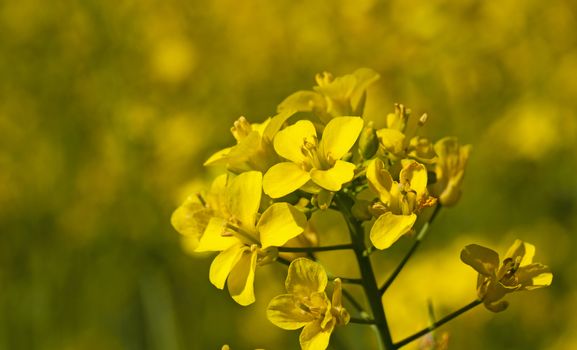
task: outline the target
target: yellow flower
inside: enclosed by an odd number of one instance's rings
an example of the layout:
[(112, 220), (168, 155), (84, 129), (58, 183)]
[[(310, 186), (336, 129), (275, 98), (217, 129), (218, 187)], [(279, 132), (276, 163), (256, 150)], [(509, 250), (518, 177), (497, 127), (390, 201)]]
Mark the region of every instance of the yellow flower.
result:
[(494, 312), (499, 312), (507, 309), (508, 303), (501, 299), (508, 293), (525, 290), (533, 290), (551, 285), (553, 276), (548, 266), (532, 262), (535, 252), (535, 246), (520, 240), (515, 240), (501, 264), (498, 255), (494, 250), (474, 244), (466, 246), (461, 253), (461, 260), (479, 273), (477, 287), (478, 298), (483, 301), (486, 308)]
[[(251, 304), (255, 300), (253, 286), (255, 269), (257, 264), (263, 264), (273, 260), (275, 251), (269, 247), (281, 246), (291, 239), (302, 233), (307, 223), (305, 215), (292, 206), (286, 203), (276, 203), (267, 208), (259, 218), (258, 212), (261, 200), (262, 184), (262, 173), (255, 171), (249, 171), (241, 174), (227, 181), (225, 186), (220, 179), (221, 193), (220, 200), (214, 202), (215, 208), (207, 206), (206, 210), (211, 214), (208, 223), (197, 221), (195, 216), (191, 215), (189, 222), (191, 227), (196, 225), (205, 227), (195, 250), (196, 252), (213, 251), (221, 252), (211, 264), (209, 276), (211, 283), (220, 289), (224, 288), (225, 281), (233, 299), (241, 305)], [(186, 201), (184, 207), (178, 208), (174, 215), (178, 218), (185, 216), (188, 207)], [(183, 222), (177, 218), (176, 223)], [(178, 226), (182, 230), (186, 226)]]
[(320, 120), (326, 123), (335, 117), (351, 115), (362, 115), (366, 93), (368, 86), (380, 78), (377, 72), (367, 68), (360, 68), (353, 73), (334, 78), (331, 74), (326, 72), (316, 75), (317, 86), (313, 87), (315, 91), (299, 91), (286, 98), (278, 107), (279, 112), (288, 110), (300, 112), (312, 112), (319, 117)]
[(438, 141), (434, 147), (435, 151), (438, 156), (435, 169), (437, 179), (435, 184), (431, 188), (431, 192), (434, 196), (439, 198), (440, 203), (445, 206), (452, 206), (458, 201), (461, 195), (461, 188), (464, 176), (464, 172), (470, 153), (471, 145), (460, 146), (456, 137), (447, 137)]
[(289, 162), (282, 162), (271, 167), (265, 175), (263, 181), (264, 192), (272, 198), (280, 198), (300, 188), (313, 193), (318, 192), (322, 189), (330, 191), (339, 191), (344, 183), (351, 181), (354, 175), (355, 164), (339, 160), (347, 154), (355, 143), (363, 127), (363, 120), (358, 117), (338, 117), (333, 119), (326, 125), (320, 142), (317, 141), (317, 133), (313, 123), (307, 120), (302, 120), (278, 132), (274, 139), (274, 148), (279, 155), (289, 160)]
[(237, 173), (253, 170), (264, 172), (279, 160), (273, 149), (272, 140), (277, 131), (281, 128), (282, 123), (295, 113), (293, 112), (280, 113), (276, 116), (268, 119), (261, 124), (250, 124), (245, 117), (240, 117), (234, 124), (231, 131), (237, 142), (235, 146), (229, 147), (219, 151), (212, 155), (204, 164), (205, 166), (214, 165), (226, 165), (228, 170)]
[(394, 181), (391, 175), (384, 167), (384, 163), (379, 159), (375, 159), (368, 164), (366, 175), (370, 188), (379, 195), (380, 202), (373, 206), (372, 210), (379, 215), (371, 229), (370, 238), (374, 246), (379, 249), (385, 249), (389, 247), (401, 237), (412, 229), (417, 217), (416, 213), (425, 207), (434, 205), (435, 199), (429, 196), (427, 190), (427, 172), (424, 166), (416, 161), (410, 160), (403, 161), (403, 167), (400, 173), (399, 182)]
[(332, 302), (328, 298), (325, 292), (328, 280), (326, 273), (321, 265), (306, 258), (298, 258), (291, 263), (285, 284), (288, 294), (279, 295), (270, 302), (267, 309), (267, 317), (274, 325), (287, 330), (294, 330), (304, 327), (299, 338), (302, 350), (325, 350), (329, 343), (330, 336), (336, 325), (345, 325), (349, 322), (350, 316), (342, 306), (342, 289), (340, 280), (335, 278)]

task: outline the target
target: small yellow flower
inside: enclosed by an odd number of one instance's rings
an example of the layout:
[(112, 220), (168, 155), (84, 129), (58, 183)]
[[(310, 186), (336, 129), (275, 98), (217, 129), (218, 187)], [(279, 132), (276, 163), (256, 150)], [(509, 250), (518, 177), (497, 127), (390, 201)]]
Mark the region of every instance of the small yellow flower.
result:
[(299, 338), (302, 350), (323, 350), (328, 347), (330, 336), (336, 325), (345, 325), (349, 322), (350, 316), (342, 306), (342, 288), (340, 279), (335, 279), (332, 301), (328, 299), (325, 290), (328, 280), (326, 273), (321, 265), (306, 258), (298, 258), (291, 263), (285, 284), (288, 294), (279, 295), (270, 302), (267, 309), (267, 317), (274, 325), (287, 330), (294, 330), (304, 327)]
[(399, 182), (394, 181), (389, 172), (385, 169), (384, 164), (380, 159), (374, 159), (368, 165), (366, 175), (370, 188), (379, 195), (380, 202), (373, 206), (372, 210), (379, 215), (371, 229), (370, 238), (374, 246), (379, 249), (387, 249), (403, 235), (411, 231), (417, 217), (416, 213), (425, 207), (435, 205), (435, 199), (429, 196), (427, 190), (427, 171), (423, 165), (413, 160), (407, 160), (403, 162), (403, 167), (400, 173)]
[(440, 203), (445, 206), (452, 206), (458, 201), (461, 195), (461, 189), (465, 170), (471, 149), (471, 145), (460, 146), (458, 140), (454, 137), (447, 137), (438, 141), (434, 147), (435, 151), (438, 156), (435, 169), (437, 179), (435, 184), (431, 188), (431, 192), (435, 197), (439, 198)]
[(369, 85), (370, 85), (381, 77), (373, 70), (366, 68), (361, 68), (350, 74), (334, 78), (331, 74), (326, 72), (316, 75), (317, 86), (313, 87), (315, 91), (299, 91), (286, 98), (278, 107), (278, 111), (312, 112), (319, 117), (322, 122), (326, 123), (335, 117), (351, 115), (362, 115), (366, 91)]
[(220, 253), (211, 264), (209, 276), (211, 283), (220, 289), (224, 288), (225, 281), (233, 299), (241, 305), (247, 305), (254, 302), (254, 273), (257, 264), (265, 264), (274, 258), (275, 250), (270, 248), (281, 246), (291, 239), (301, 234), (307, 224), (306, 216), (294, 207), (286, 203), (276, 203), (267, 208), (259, 217), (258, 212), (261, 200), (262, 186), (262, 173), (250, 170), (224, 182), (219, 180), (221, 200), (214, 202), (215, 208), (209, 207), (205, 209), (209, 215), (207, 224), (205, 215), (199, 222), (194, 215), (195, 211), (189, 211), (187, 202), (175, 211), (173, 223), (181, 224), (186, 221), (180, 218), (189, 216), (185, 224), (177, 227), (180, 231), (195, 230), (193, 234), (198, 234), (196, 227), (204, 227), (195, 252), (211, 251), (219, 251)]
[(291, 193), (300, 188), (310, 192), (318, 193), (322, 189), (330, 191), (339, 191), (344, 183), (351, 181), (354, 175), (355, 164), (339, 160), (347, 154), (355, 143), (363, 127), (363, 120), (358, 117), (338, 117), (333, 119), (326, 125), (320, 142), (317, 141), (317, 133), (314, 124), (307, 120), (302, 120), (278, 132), (274, 139), (274, 148), (278, 154), (289, 161), (273, 165), (264, 176), (263, 183), (264, 192), (272, 198), (279, 198)]
[(279, 160), (272, 146), (272, 140), (274, 136), (286, 119), (294, 113), (285, 112), (268, 119), (260, 124), (249, 123), (245, 117), (241, 117), (236, 121), (230, 130), (237, 142), (236, 146), (229, 147), (219, 151), (212, 155), (204, 164), (205, 166), (218, 165), (226, 165), (228, 170), (237, 173), (253, 170), (264, 172)]
[(548, 266), (532, 262), (535, 252), (535, 246), (520, 240), (515, 240), (501, 264), (498, 255), (494, 250), (474, 244), (466, 246), (461, 253), (461, 260), (479, 273), (477, 287), (478, 298), (483, 301), (486, 308), (494, 312), (500, 312), (507, 308), (509, 302), (501, 300), (508, 293), (525, 290), (533, 290), (551, 285), (553, 276)]

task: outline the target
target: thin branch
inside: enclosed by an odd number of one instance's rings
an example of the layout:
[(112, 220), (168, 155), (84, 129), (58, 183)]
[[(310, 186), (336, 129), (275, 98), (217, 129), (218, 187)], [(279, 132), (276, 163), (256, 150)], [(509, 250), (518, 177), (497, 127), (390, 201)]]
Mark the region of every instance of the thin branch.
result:
[(400, 348), (423, 336), (439, 327), (464, 313), (482, 303), (482, 301), (477, 299), (472, 302), (448, 315), (436, 322), (435, 322), (428, 327), (400, 341), (394, 344), (395, 348), (396, 349)]
[(376, 324), (374, 320), (373, 319), (369, 319), (361, 318), (351, 317), (349, 321), (350, 323), (363, 324), (369, 324), (374, 325)]
[(419, 232), (414, 242), (409, 250), (395, 269), (383, 285), (379, 290), (382, 296), (394, 281), (409, 260), (417, 249), (428, 230), (430, 225), (433, 222), (441, 208), (441, 204), (437, 204), (435, 208), (433, 213), (429, 219), (423, 226)]
[(342, 244), (338, 245), (327, 246), (313, 247), (278, 247), (278, 251), (281, 252), (306, 252), (304, 253), (317, 252), (327, 251), (342, 250), (353, 249), (353, 248), (352, 244)]

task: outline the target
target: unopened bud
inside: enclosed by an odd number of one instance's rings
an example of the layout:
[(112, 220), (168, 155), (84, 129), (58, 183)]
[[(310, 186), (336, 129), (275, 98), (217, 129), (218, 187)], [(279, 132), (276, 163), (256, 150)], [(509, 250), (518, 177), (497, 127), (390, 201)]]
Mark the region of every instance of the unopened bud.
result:
[(372, 122), (369, 122), (367, 126), (363, 129), (359, 137), (359, 150), (360, 154), (363, 159), (371, 159), (376, 153), (378, 149), (379, 145), (379, 141), (377, 136), (376, 131), (373, 127)]

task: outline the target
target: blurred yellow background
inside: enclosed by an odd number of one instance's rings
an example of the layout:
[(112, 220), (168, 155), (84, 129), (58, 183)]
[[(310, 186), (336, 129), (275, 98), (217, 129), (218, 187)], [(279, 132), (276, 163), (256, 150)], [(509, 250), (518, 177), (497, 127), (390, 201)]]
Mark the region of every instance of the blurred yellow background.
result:
[[(453, 134), (473, 146), (462, 203), (441, 213), (421, 249), (384, 299), (394, 338), (398, 340), (427, 326), (427, 299), (432, 299), (439, 317), (475, 298), (476, 273), (459, 261), (460, 248), (469, 243), (486, 244), (503, 253), (516, 237), (537, 245), (537, 260), (551, 266), (555, 276), (551, 288), (508, 296), (510, 309), (499, 315), (477, 308), (439, 330), (449, 332), (451, 349), (577, 349), (577, 262), (574, 258), (577, 241), (577, 1), (504, 0), (500, 1), (449, 0), (277, 1), (252, 0), (178, 1), (22, 0), (0, 2), (0, 349), (218, 349), (227, 342), (234, 349), (296, 349), (299, 333), (279, 330), (267, 322), (263, 309), (271, 298), (283, 289), (284, 269), (274, 265), (258, 270), (256, 304), (243, 309), (224, 292), (217, 291), (207, 280), (211, 256), (190, 257), (180, 248), (178, 234), (170, 227), (170, 214), (187, 194), (211, 178), (211, 171), (201, 167), (208, 155), (234, 141), (228, 129), (240, 114), (257, 123), (274, 114), (277, 103), (294, 91), (312, 88), (314, 74), (325, 70), (341, 76), (363, 66), (379, 71), (381, 78), (369, 91), (367, 115), (376, 120), (392, 110), (393, 102), (402, 102), (418, 113), (428, 112), (427, 134), (434, 139)], [(369, 332), (354, 324), (333, 334), (333, 348), (362, 348)], [(385, 277), (411, 243), (406, 239), (376, 259)]]

